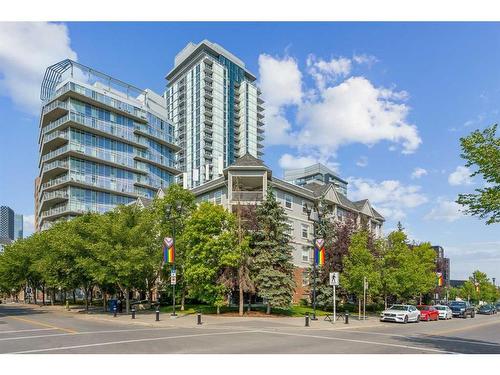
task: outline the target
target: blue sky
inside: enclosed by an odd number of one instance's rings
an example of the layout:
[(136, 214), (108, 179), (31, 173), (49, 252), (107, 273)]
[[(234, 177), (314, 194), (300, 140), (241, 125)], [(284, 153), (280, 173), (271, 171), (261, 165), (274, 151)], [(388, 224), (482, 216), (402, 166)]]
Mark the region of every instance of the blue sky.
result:
[(335, 168), (342, 177), (349, 180), (349, 196), (354, 199), (368, 198), (388, 219), (384, 231), (389, 232), (400, 219), (412, 239), (440, 244), (451, 259), (451, 278), (464, 278), (477, 267), (500, 280), (500, 231), (498, 225), (486, 226), (483, 221), (464, 216), (453, 202), (458, 193), (472, 191), (484, 183), (478, 178), (471, 179), (460, 158), (459, 137), (498, 121), (500, 97), (500, 23), (359, 23), (77, 23), (55, 24), (0, 24), (0, 202), (27, 216), (27, 227), (34, 211), (33, 182), (38, 172), (38, 103), (39, 83), (45, 67), (66, 57), (76, 58), (80, 62), (140, 87), (149, 88), (161, 93), (165, 86), (164, 75), (172, 68), (174, 56), (190, 41), (197, 42), (206, 38), (223, 46), (244, 61), (248, 69), (257, 75), (266, 100), (266, 135), (265, 162), (281, 177), (283, 166), (321, 161)]

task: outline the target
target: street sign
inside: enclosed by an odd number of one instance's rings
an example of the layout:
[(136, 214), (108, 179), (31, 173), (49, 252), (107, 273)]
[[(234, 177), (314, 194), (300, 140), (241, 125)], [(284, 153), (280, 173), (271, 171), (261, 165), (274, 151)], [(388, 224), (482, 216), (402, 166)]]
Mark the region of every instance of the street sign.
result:
[(176, 285), (176, 270), (172, 270), (171, 273), (170, 279), (171, 281), (171, 285)]
[(329, 277), (329, 285), (332, 286), (339, 286), (339, 272), (330, 272)]

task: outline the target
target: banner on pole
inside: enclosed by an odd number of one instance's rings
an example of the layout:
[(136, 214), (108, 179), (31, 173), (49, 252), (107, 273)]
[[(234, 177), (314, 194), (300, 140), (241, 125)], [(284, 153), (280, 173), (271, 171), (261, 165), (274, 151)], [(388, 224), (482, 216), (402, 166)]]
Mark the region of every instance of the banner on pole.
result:
[(437, 282), (437, 286), (439, 287), (443, 286), (443, 276), (441, 272), (437, 272), (436, 274)]
[(325, 256), (324, 239), (316, 239), (315, 242), (314, 250), (315, 254), (314, 260), (316, 265), (323, 266), (325, 262)]
[(164, 262), (167, 263), (173, 264), (175, 259), (175, 255), (174, 242), (172, 238), (166, 237), (165, 237), (163, 241), (163, 254)]

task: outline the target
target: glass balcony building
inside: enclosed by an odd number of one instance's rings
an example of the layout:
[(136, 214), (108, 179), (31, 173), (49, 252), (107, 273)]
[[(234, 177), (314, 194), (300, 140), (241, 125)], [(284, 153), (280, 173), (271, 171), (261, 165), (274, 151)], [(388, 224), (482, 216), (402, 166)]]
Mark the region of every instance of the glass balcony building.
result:
[(40, 120), (39, 145), (39, 182), (37, 186), (37, 222), (40, 229), (49, 228), (55, 220), (69, 219), (85, 212), (105, 212), (120, 204), (126, 204), (140, 197), (152, 198), (159, 188), (169, 186), (179, 172), (176, 166), (176, 154), (180, 149), (175, 142), (173, 125), (168, 119), (164, 97), (148, 89), (143, 90), (70, 60), (65, 60), (47, 68), (41, 88), (41, 97), (43, 104)]

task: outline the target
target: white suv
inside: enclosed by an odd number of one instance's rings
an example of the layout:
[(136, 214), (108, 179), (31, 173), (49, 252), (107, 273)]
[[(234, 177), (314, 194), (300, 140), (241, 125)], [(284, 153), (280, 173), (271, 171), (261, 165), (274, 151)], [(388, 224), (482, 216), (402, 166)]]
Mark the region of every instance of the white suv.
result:
[(393, 305), (388, 309), (382, 311), (380, 317), (380, 321), (391, 321), (404, 323), (413, 322), (420, 322), (420, 312), (415, 306), (409, 305), (397, 305)]

